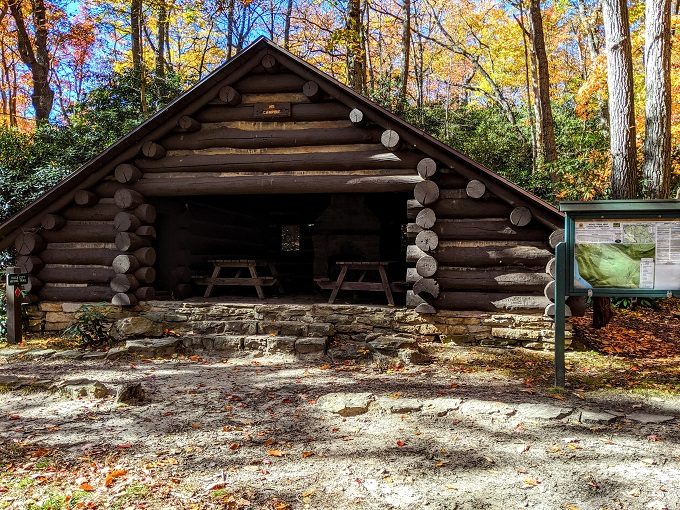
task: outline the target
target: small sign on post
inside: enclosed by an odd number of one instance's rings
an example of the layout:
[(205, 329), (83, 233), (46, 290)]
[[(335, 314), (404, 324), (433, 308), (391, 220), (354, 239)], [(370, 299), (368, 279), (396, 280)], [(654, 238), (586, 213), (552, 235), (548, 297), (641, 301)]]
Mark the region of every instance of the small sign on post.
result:
[(21, 272), (21, 268), (17, 267), (9, 267), (6, 271), (6, 284), (7, 324), (6, 326), (8, 343), (13, 344), (21, 343), (22, 339), (21, 307), (22, 299), (21, 285), (27, 284), (29, 280), (29, 274)]

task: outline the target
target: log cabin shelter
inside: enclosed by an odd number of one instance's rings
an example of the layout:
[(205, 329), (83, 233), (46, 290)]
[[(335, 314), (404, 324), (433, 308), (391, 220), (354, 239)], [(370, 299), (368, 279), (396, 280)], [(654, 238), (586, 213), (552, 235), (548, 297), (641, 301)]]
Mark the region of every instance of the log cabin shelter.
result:
[(564, 218), (554, 207), (418, 129), (265, 38), (260, 38), (166, 107), (0, 226), (0, 248), (15, 247), (18, 265), (31, 274), (32, 292), (39, 301), (102, 302), (126, 306), (149, 300), (240, 296), (261, 297), (306, 295), (325, 303), (332, 291), (341, 302), (387, 303), (384, 277), (397, 305), (415, 307), (424, 314), (444, 310), (541, 310), (550, 303), (551, 260)]

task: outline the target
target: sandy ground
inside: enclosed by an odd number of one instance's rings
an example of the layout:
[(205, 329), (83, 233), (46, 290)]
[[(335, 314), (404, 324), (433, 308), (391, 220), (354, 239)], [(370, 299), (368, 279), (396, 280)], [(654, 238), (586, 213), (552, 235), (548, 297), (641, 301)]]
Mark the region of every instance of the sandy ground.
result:
[[(617, 413), (647, 412), (680, 417), (678, 399), (636, 397), (626, 394), (561, 395), (527, 388), (526, 382), (491, 371), (474, 372), (453, 366), (442, 347), (433, 365), (395, 370), (378, 369), (371, 362), (354, 363), (315, 358), (304, 360), (275, 356), (222, 359), (0, 361), (0, 375), (21, 374), (54, 380), (88, 378), (112, 387), (122, 383), (142, 382), (149, 400), (135, 407), (116, 403), (112, 398), (71, 398), (54, 391), (6, 391), (0, 395), (0, 508), (24, 509), (97, 508), (160, 508), (373, 509), (405, 508), (450, 509), (680, 509), (680, 430), (677, 419), (663, 424), (642, 424), (622, 417), (610, 424), (580, 422), (582, 408)], [(321, 407), (319, 397), (335, 392), (362, 397), (370, 403), (366, 413), (346, 418)], [(548, 419), (527, 403), (559, 411)]]

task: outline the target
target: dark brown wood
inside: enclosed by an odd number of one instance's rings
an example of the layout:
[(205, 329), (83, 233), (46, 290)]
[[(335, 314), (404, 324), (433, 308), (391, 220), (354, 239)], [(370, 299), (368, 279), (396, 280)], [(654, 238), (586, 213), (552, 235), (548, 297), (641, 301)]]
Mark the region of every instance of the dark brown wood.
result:
[(531, 222), (532, 216), (531, 211), (526, 207), (521, 206), (513, 209), (509, 217), (512, 224), (519, 227), (523, 227), (527, 225)]
[(80, 189), (82, 190), (77, 190), (74, 194), (74, 201), (77, 205), (82, 206), (91, 206), (95, 205), (99, 201), (99, 197), (91, 191)]
[(37, 256), (24, 255), (17, 257), (16, 262), (17, 266), (21, 268), (22, 272), (24, 272), (36, 274), (44, 267), (44, 263), (41, 258)]
[(413, 190), (415, 183), (421, 180), (417, 175), (397, 175), (401, 171), (395, 168), (393, 176), (371, 176), (340, 173), (329, 175), (292, 175), (286, 174), (257, 176), (259, 175), (234, 176), (229, 178), (208, 176), (202, 177), (142, 179), (134, 187), (148, 197), (159, 196), (197, 196), (202, 195), (305, 193), (358, 193), (381, 192), (407, 192)]
[(166, 149), (161, 145), (153, 141), (147, 141), (142, 144), (141, 153), (144, 157), (152, 159), (158, 159), (163, 158), (166, 154)]
[(578, 317), (582, 317), (586, 314), (588, 306), (585, 297), (581, 296), (569, 296), (566, 301), (567, 305), (570, 309), (573, 316)]
[(400, 143), (400, 139), (399, 135), (396, 131), (392, 130), (385, 130), (381, 136), (381, 142), (383, 146), (389, 150), (397, 150)]
[(439, 197), (439, 189), (435, 182), (427, 180), (417, 183), (414, 189), (414, 196), (417, 202), (422, 205), (425, 206), (435, 203)]
[(109, 180), (107, 179), (95, 185), (91, 190), (101, 199), (105, 199), (112, 198), (117, 190), (122, 187), (121, 183), (114, 180)]
[(422, 278), (414, 283), (413, 288), (413, 292), (418, 295), (427, 294), (433, 298), (439, 297), (440, 293), (440, 288), (438, 283), (436, 279), (430, 278)]
[(139, 180), (143, 175), (141, 171), (135, 166), (131, 164), (125, 163), (127, 164), (121, 164), (116, 167), (114, 172), (114, 176), (117, 182), (122, 184), (126, 184), (133, 183)]
[[(485, 198), (474, 200), (468, 198), (459, 200), (451, 199), (441, 199), (429, 206), (435, 213), (438, 219), (490, 218), (507, 217), (512, 209), (509, 205), (496, 199), (487, 199)], [(424, 206), (416, 200), (408, 200), (408, 219), (415, 219), (418, 213)]]
[(315, 81), (308, 81), (303, 84), (302, 90), (303, 94), (313, 102), (318, 101), (323, 98), (323, 91)]
[(121, 254), (116, 256), (112, 263), (113, 270), (116, 274), (120, 274), (133, 273), (140, 267), (140, 263), (134, 255), (125, 254)]
[(300, 91), (305, 81), (297, 75), (289, 73), (279, 73), (273, 80), (271, 76), (264, 74), (253, 74), (245, 77), (238, 81), (235, 86), (241, 93), (248, 94), (275, 93), (276, 92), (296, 92)]
[(155, 222), (157, 214), (154, 206), (149, 204), (141, 204), (134, 209), (134, 214), (139, 218), (142, 223), (147, 224), (152, 224)]
[(45, 264), (95, 265), (110, 266), (116, 257), (120, 252), (114, 249), (100, 248), (78, 248), (58, 249), (48, 248), (39, 255)]
[[(177, 124), (175, 131), (186, 133), (197, 131), (201, 129), (202, 124), (190, 116), (184, 115), (179, 118)], [(165, 142), (163, 142), (166, 148)]]
[(122, 211), (115, 216), (113, 224), (114, 228), (117, 232), (134, 231), (141, 226), (141, 222), (138, 217), (134, 214), (129, 212)]
[(218, 96), (220, 101), (231, 106), (237, 105), (241, 103), (242, 97), (240, 93), (234, 88), (230, 86), (225, 86), (220, 89)]
[(74, 266), (70, 267), (44, 267), (37, 275), (40, 280), (46, 283), (64, 283), (107, 284), (114, 275), (113, 269), (109, 268), (93, 266)]
[(262, 58), (261, 62), (261, 66), (269, 73), (275, 73), (278, 67), (278, 63), (274, 55), (268, 54)]
[(424, 179), (428, 179), (435, 175), (437, 171), (437, 163), (431, 158), (423, 158), (418, 162), (417, 167), (417, 171), (420, 176)]
[(550, 234), (548, 239), (548, 243), (551, 248), (555, 249), (559, 243), (564, 241), (564, 229), (557, 229)]
[(508, 293), (462, 292), (441, 292), (439, 298), (429, 301), (434, 306), (439, 309), (458, 310), (492, 311), (497, 312), (540, 312), (544, 311), (549, 302), (544, 296), (528, 295)]
[(8, 285), (8, 279), (10, 274), (16, 274), (20, 272), (20, 268), (16, 267), (8, 267), (6, 270), (7, 275), (3, 283), (7, 285), (4, 287), (5, 293), (5, 318), (5, 325), (6, 329), (5, 334), (6, 339), (9, 344), (19, 344), (23, 341), (22, 326), (22, 312), (21, 308), (22, 300), (21, 296), (15, 296), (14, 288)]
[(148, 247), (138, 248), (134, 253), (134, 255), (137, 259), (141, 265), (148, 266), (153, 266), (156, 261), (156, 252), (154, 248)]
[(435, 224), (437, 220), (435, 214), (433, 210), (429, 208), (425, 208), (419, 211), (415, 219), (416, 221), (416, 225), (424, 229), (431, 229)]
[(190, 297), (194, 295), (194, 288), (192, 284), (180, 283), (175, 286), (173, 290), (173, 295), (174, 299), (182, 299)]
[(114, 294), (110, 287), (101, 285), (95, 286), (73, 286), (69, 287), (59, 286), (49, 286), (46, 285), (37, 293), (42, 300), (49, 301), (80, 302), (91, 302), (108, 301), (112, 298)]
[(157, 234), (156, 230), (154, 226), (146, 225), (142, 225), (135, 230), (135, 234), (136, 234), (143, 237), (147, 237), (155, 239), (157, 235)]
[(438, 263), (436, 259), (430, 255), (424, 255), (419, 257), (416, 263), (416, 269), (419, 275), (423, 277), (429, 277), (433, 276), (436, 272), (438, 267)]
[(148, 286), (143, 286), (145, 287), (140, 287), (135, 291), (135, 295), (138, 300), (143, 301), (150, 301), (155, 299), (155, 288)]
[(204, 129), (198, 132), (189, 134), (173, 134), (164, 140), (165, 146), (171, 150), (196, 150), (219, 147), (241, 148), (245, 149), (256, 148), (307, 146), (380, 143), (380, 130), (375, 128), (358, 129), (353, 127), (332, 128), (324, 129), (266, 129), (254, 131), (227, 127), (219, 127), (211, 129)]
[(139, 283), (135, 276), (128, 274), (115, 274), (110, 282), (110, 286), (112, 290), (116, 293), (125, 293), (136, 290), (139, 286)]
[(16, 250), (19, 255), (32, 255), (41, 252), (45, 246), (45, 241), (40, 235), (30, 232), (22, 232), (16, 237), (14, 245)]
[(141, 267), (135, 271), (134, 275), (137, 280), (142, 284), (151, 284), (155, 282), (156, 276), (156, 270), (152, 267)]
[[(162, 173), (175, 171), (208, 172), (227, 172), (262, 171), (271, 172), (297, 170), (323, 170), (328, 171), (366, 169), (414, 169), (418, 160), (418, 154), (414, 152), (389, 153), (383, 150), (367, 150), (365, 151), (298, 153), (288, 154), (208, 154), (200, 152), (179, 156), (171, 156), (158, 160), (137, 160), (138, 166), (148, 173)], [(430, 187), (437, 187), (433, 182), (423, 180), (430, 183)]]
[(469, 181), (470, 180), (457, 173), (453, 172), (453, 173), (448, 169), (442, 169), (432, 178), (439, 185), (441, 189), (464, 189)]
[(434, 231), (430, 230), (423, 230), (417, 234), (415, 242), (416, 246), (422, 250), (426, 252), (430, 252), (434, 251), (437, 247), (439, 243), (439, 239), (437, 235)]
[(134, 294), (126, 293), (118, 293), (113, 296), (111, 300), (111, 304), (118, 306), (134, 306), (138, 304), (138, 299)]
[(421, 297), (417, 295), (411, 290), (407, 290), (406, 295), (406, 301), (405, 303), (407, 308), (415, 308), (421, 304), (427, 304), (425, 300)]
[(75, 224), (69, 221), (64, 228), (56, 231), (43, 231), (42, 236), (45, 241), (49, 243), (80, 243), (103, 242), (113, 242), (115, 234), (112, 222), (90, 222), (79, 224)]
[(361, 110), (355, 108), (350, 111), (349, 116), (350, 120), (354, 126), (362, 126), (366, 124), (366, 120), (365, 116)]
[(478, 180), (472, 180), (467, 183), (466, 189), (465, 187), (467, 196), (474, 199), (478, 199), (483, 197), (486, 192), (486, 188), (485, 184)]
[[(518, 266), (488, 269), (478, 268), (456, 267), (440, 266), (434, 276), (442, 290), (456, 290), (461, 291), (465, 290), (530, 293), (540, 295), (545, 287), (553, 279), (543, 271), (541, 267), (529, 268)], [(408, 278), (413, 278), (414, 271), (409, 274)]]
[[(524, 245), (502, 245), (498, 244), (475, 246), (456, 246), (440, 244), (438, 248), (432, 254), (441, 265), (465, 267), (516, 266), (529, 267), (533, 268), (546, 264), (552, 255), (550, 251), (540, 246), (532, 245), (530, 241)], [(416, 246), (407, 246), (407, 262), (417, 262), (425, 253)]]
[(66, 224), (66, 220), (61, 216), (54, 214), (46, 214), (41, 221), (41, 226), (46, 230), (58, 230), (62, 228)]
[(440, 240), (521, 240), (540, 241), (545, 239), (546, 228), (541, 225), (522, 227), (517, 227), (511, 224), (507, 218), (482, 218), (478, 219), (439, 219), (431, 229), (438, 234)]
[(184, 282), (186, 283), (192, 281), (192, 274), (191, 269), (187, 266), (176, 266), (171, 272), (173, 278), (178, 282)]
[(126, 188), (122, 188), (115, 192), (114, 200), (116, 205), (121, 209), (125, 210), (134, 209), (144, 203), (144, 197), (138, 192), (131, 189)]
[[(346, 120), (350, 112), (350, 108), (338, 102), (322, 102), (320, 103), (297, 103), (291, 105), (290, 120), (295, 121)], [(230, 107), (219, 105), (211, 105), (204, 108), (195, 114), (197, 120), (204, 123), (215, 122), (242, 121), (251, 121), (255, 119), (255, 105), (241, 105), (234, 107)]]
[(124, 252), (129, 252), (137, 250), (137, 249), (150, 246), (151, 242), (148, 238), (141, 237), (133, 233), (125, 232), (119, 232), (115, 237), (115, 245), (118, 250)]
[(66, 220), (89, 221), (113, 221), (114, 217), (121, 210), (113, 203), (100, 203), (90, 207), (68, 207), (61, 213)]

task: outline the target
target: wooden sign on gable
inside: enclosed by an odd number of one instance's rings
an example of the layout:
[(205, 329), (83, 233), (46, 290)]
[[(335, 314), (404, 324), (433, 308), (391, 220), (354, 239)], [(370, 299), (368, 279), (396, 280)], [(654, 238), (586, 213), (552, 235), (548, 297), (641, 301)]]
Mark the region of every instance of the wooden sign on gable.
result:
[(291, 104), (288, 102), (279, 102), (275, 103), (256, 103), (254, 106), (254, 117), (260, 119), (283, 118), (289, 118), (291, 115)]

